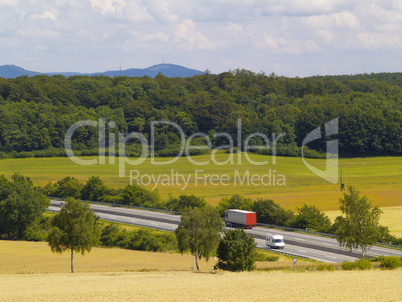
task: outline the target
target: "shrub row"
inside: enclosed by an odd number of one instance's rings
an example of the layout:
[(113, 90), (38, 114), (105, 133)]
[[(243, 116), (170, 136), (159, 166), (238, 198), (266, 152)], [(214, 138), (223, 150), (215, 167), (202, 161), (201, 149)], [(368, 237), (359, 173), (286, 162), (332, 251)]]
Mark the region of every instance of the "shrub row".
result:
[(177, 242), (176, 237), (172, 232), (153, 231), (145, 229), (140, 229), (136, 231), (127, 231), (117, 224), (113, 223), (103, 228), (100, 241), (102, 245), (110, 247), (118, 247), (126, 249), (159, 252), (177, 250)]
[(379, 256), (374, 258), (370, 260), (374, 262), (380, 262), (380, 267), (384, 269), (395, 269), (399, 267), (402, 267), (402, 257), (394, 256)]
[(354, 261), (356, 262), (351, 262), (347, 261), (343, 262), (341, 267), (342, 267), (343, 270), (364, 270), (371, 269), (372, 267), (371, 261), (369, 259), (363, 258), (361, 259)]

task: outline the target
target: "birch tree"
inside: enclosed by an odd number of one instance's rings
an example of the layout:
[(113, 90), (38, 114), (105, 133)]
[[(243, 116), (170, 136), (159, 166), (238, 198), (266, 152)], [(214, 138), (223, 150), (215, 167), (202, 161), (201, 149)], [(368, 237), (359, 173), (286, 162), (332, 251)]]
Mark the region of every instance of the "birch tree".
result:
[(382, 212), (378, 206), (372, 207), (371, 203), (366, 196), (360, 197), (359, 195), (359, 191), (352, 186), (349, 186), (347, 193), (344, 193), (344, 197), (340, 199), (340, 209), (343, 215), (337, 218), (337, 223), (340, 223), (336, 233), (338, 237), (337, 239), (340, 245), (347, 248), (351, 251), (354, 249), (361, 249), (363, 258), (369, 247), (376, 244), (381, 235), (379, 222), (380, 216)]
[(91, 248), (97, 245), (100, 239), (101, 231), (97, 223), (97, 217), (93, 211), (89, 209), (89, 204), (84, 202), (78, 201), (73, 198), (67, 198), (65, 204), (57, 215), (55, 215), (52, 221), (52, 227), (49, 232), (47, 240), (52, 252), (62, 253), (69, 249), (71, 253), (71, 272), (74, 273), (73, 259), (74, 251), (79, 252), (84, 255), (85, 252), (90, 252)]
[(198, 259), (204, 257), (207, 261), (217, 246), (221, 238), (220, 232), (223, 230), (223, 222), (219, 215), (219, 213), (217, 209), (208, 206), (205, 208), (193, 208), (195, 209), (187, 208), (182, 214), (180, 223), (176, 231), (176, 235), (178, 242), (179, 251), (183, 253), (190, 250), (192, 255), (195, 257), (197, 270), (199, 270)]

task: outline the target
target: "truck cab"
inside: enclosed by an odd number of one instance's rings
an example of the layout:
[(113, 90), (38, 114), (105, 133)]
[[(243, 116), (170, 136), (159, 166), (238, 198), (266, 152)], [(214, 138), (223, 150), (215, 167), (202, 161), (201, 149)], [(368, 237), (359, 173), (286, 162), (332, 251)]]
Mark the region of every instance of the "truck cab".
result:
[(283, 249), (285, 245), (285, 243), (282, 235), (268, 235), (270, 234), (266, 235), (266, 246), (277, 249)]

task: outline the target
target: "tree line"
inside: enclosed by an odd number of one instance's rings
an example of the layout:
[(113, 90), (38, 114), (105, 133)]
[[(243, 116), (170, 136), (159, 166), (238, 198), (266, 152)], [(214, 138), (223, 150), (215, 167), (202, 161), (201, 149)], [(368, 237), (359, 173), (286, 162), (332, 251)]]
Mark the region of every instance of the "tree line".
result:
[[(43, 187), (35, 187), (29, 177), (25, 177), (19, 174), (13, 174), (11, 181), (6, 179), (2, 174), (0, 178), (0, 234), (8, 235), (9, 238), (14, 237), (29, 239), (44, 239), (45, 235), (43, 229), (48, 221), (40, 221), (40, 217), (49, 205), (47, 197), (73, 198), (79, 200), (106, 202), (119, 205), (127, 205), (182, 212), (188, 209), (205, 209), (208, 205), (203, 197), (192, 195), (169, 196), (168, 200), (163, 200), (156, 189), (152, 191), (135, 184), (127, 186), (123, 188), (113, 189), (105, 185), (102, 179), (96, 176), (91, 177), (84, 183), (73, 177), (66, 177), (55, 183), (50, 182)], [(305, 204), (293, 212), (283, 208), (273, 200), (260, 198), (254, 200), (236, 194), (222, 198), (216, 207), (220, 217), (224, 216), (225, 211), (229, 209), (238, 209), (257, 212), (257, 223), (303, 229), (336, 235), (342, 227), (344, 221), (339, 217), (332, 223), (328, 217), (315, 206)], [(385, 243), (402, 244), (402, 240), (390, 234), (388, 227), (380, 226), (378, 240)], [(134, 246), (125, 244), (123, 239), (117, 246)], [(351, 194), (358, 195), (357, 191), (352, 188)], [(352, 227), (343, 227), (347, 230)], [(364, 208), (359, 211), (364, 213)]]
[[(242, 139), (253, 133), (259, 132), (267, 135), (285, 133), (286, 135), (278, 140), (278, 155), (298, 156), (304, 139), (309, 132), (335, 118), (339, 118), (339, 144), (341, 156), (361, 156), (402, 155), (402, 73), (344, 76), (320, 76), (305, 78), (287, 78), (271, 74), (255, 73), (245, 70), (237, 70), (216, 74), (207, 73), (187, 78), (169, 78), (160, 74), (153, 79), (149, 77), (137, 77), (73, 76), (68, 78), (59, 75), (49, 76), (20, 77), (13, 79), (0, 78), (0, 157), (65, 156), (64, 139), (67, 131), (76, 121), (105, 119), (106, 124), (113, 120), (114, 127), (107, 127), (105, 135), (138, 132), (150, 139), (151, 121), (172, 121), (182, 128), (187, 138), (198, 131), (211, 137), (212, 147), (227, 145), (227, 139), (213, 134), (224, 132), (237, 140), (237, 120), (242, 119)], [(91, 155), (99, 153), (99, 128), (86, 126), (78, 128), (72, 139), (72, 147), (78, 155)], [(162, 156), (178, 154), (180, 136), (176, 128), (164, 125), (156, 128), (155, 145), (156, 154)], [(314, 151), (309, 156), (320, 157), (325, 151), (325, 139), (307, 144)], [(127, 151), (128, 155), (140, 155), (141, 149), (138, 140), (129, 140)], [(251, 145), (264, 145), (260, 137), (255, 137), (250, 141)], [(196, 138), (193, 143), (205, 145), (205, 141)]]
[[(73, 177), (66, 177), (55, 183), (50, 182), (41, 189), (43, 193), (49, 196), (65, 198), (72, 197), (78, 199), (126, 205), (152, 208), (179, 212), (183, 212), (187, 209), (203, 208), (207, 208), (207, 203), (203, 197), (183, 194), (175, 197), (171, 195), (167, 200), (163, 200), (159, 194), (158, 190), (149, 190), (135, 184), (125, 186), (124, 188), (114, 189), (108, 188), (104, 183), (102, 179), (96, 176), (92, 176), (86, 182), (82, 182)], [(254, 200), (235, 193), (234, 195), (222, 198), (217, 207), (220, 217), (224, 216), (226, 210), (231, 209), (238, 209), (257, 212), (257, 223), (303, 229), (324, 233), (335, 234), (339, 231), (342, 222), (339, 218), (332, 223), (330, 219), (314, 205), (309, 205), (305, 204), (299, 208), (294, 212), (290, 210), (286, 210), (273, 200), (260, 198)], [(388, 227), (381, 226), (378, 241), (386, 243), (402, 244), (402, 239), (396, 237), (390, 234)], [(353, 194), (359, 194), (353, 191)]]

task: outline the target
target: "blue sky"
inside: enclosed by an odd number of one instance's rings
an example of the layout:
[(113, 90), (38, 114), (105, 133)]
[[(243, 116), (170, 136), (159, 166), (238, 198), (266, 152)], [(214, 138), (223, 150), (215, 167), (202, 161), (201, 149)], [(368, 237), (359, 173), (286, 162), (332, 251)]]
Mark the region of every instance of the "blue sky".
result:
[(80, 72), (98, 72), (111, 70), (134, 68), (143, 68), (163, 62), (177, 64), (200, 70), (208, 69), (214, 74), (243, 67), (254, 72), (274, 73), (287, 76), (304, 76), (334, 74), (349, 74), (379, 72), (402, 72), (402, 1), (382, 0), (291, 0), (287, 1), (269, 0), (212, 0), (189, 1), (175, 0), (168, 1), (156, 0), (0, 0), (0, 64), (14, 64), (30, 70), (45, 72), (75, 71)]

